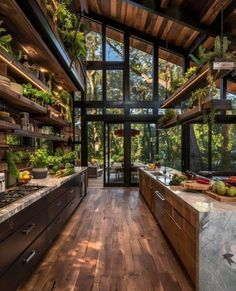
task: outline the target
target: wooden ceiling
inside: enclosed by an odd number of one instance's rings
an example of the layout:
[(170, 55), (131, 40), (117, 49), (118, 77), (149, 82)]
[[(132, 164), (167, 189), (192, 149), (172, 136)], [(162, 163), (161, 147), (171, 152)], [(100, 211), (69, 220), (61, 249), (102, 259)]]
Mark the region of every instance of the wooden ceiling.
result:
[[(128, 28), (132, 28), (156, 39), (162, 41), (162, 48), (166, 42), (174, 48), (180, 48), (187, 53), (196, 51), (197, 47), (202, 44), (207, 48), (211, 48), (214, 41), (214, 36), (218, 35), (220, 31), (220, 14), (223, 1), (224, 11), (224, 21), (225, 25), (224, 30), (232, 36), (236, 35), (236, 0), (164, 0), (157, 1), (153, 0), (146, 1), (114, 0), (74, 0), (77, 11), (81, 11), (81, 3), (83, 3), (82, 10), (87, 10), (88, 14), (93, 18), (97, 16), (102, 16), (107, 20), (111, 20)], [(180, 62), (179, 58), (169, 53), (169, 57), (176, 62)]]

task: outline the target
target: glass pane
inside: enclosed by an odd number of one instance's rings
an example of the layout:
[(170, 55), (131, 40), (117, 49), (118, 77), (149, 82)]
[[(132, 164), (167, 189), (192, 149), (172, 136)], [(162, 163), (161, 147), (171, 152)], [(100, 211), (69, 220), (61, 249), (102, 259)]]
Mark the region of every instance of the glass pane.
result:
[(87, 70), (87, 91), (86, 100), (89, 101), (101, 101), (102, 99), (102, 77), (103, 75), (102, 70)]
[(230, 100), (232, 100), (232, 109), (231, 114), (236, 115), (236, 83), (229, 81), (227, 81), (227, 93), (226, 98)]
[(88, 166), (93, 167), (91, 166), (97, 167), (95, 166), (102, 168), (103, 164), (103, 122), (99, 122), (95, 121), (97, 122), (88, 122), (88, 162), (89, 162)]
[(206, 124), (195, 124), (190, 127), (190, 141), (191, 139), (190, 148), (190, 169), (197, 172), (203, 170), (208, 170), (208, 141), (209, 143), (208, 134), (208, 125)]
[(151, 108), (131, 108), (130, 110), (130, 114), (133, 115), (152, 115), (153, 113), (153, 109)]
[(6, 143), (8, 145), (12, 145), (12, 146), (16, 145), (20, 145), (21, 143), (21, 141), (20, 136), (13, 135), (11, 134), (7, 134)]
[(75, 146), (75, 150), (78, 154), (78, 158), (76, 162), (77, 166), (81, 166), (81, 145), (80, 144), (76, 144)]
[(74, 101), (81, 101), (81, 92), (79, 91), (75, 91), (74, 94)]
[(87, 108), (87, 114), (90, 115), (102, 115), (103, 113), (103, 109), (101, 108)]
[(122, 108), (106, 108), (106, 114), (110, 114), (113, 115), (111, 114), (118, 115), (124, 114), (124, 109)]
[(159, 77), (158, 81), (159, 85), (159, 93), (158, 95), (161, 103), (166, 99), (180, 86), (181, 82), (183, 82), (183, 77), (182, 79), (183, 71), (182, 66), (180, 66), (167, 60), (160, 58), (159, 57), (158, 63), (159, 67), (159, 71), (158, 76)]
[(139, 180), (139, 168), (145, 166), (145, 164), (152, 162), (155, 160), (157, 152), (157, 130), (155, 124), (132, 124), (131, 127), (131, 182), (136, 184)]
[(101, 61), (102, 59), (102, 26), (99, 24), (90, 20), (82, 19), (84, 20), (82, 20), (86, 29), (85, 32), (86, 45), (87, 49), (87, 53), (86, 60), (89, 61)]
[(123, 33), (121, 33), (115, 30), (108, 28), (106, 30), (106, 61), (123, 61), (123, 54), (124, 44), (123, 46), (124, 38)]
[(236, 171), (236, 125), (234, 124), (215, 124), (214, 128), (212, 130), (212, 170), (219, 171)]
[(159, 153), (161, 160), (162, 158), (161, 164), (170, 167), (174, 169), (181, 170), (181, 126), (177, 126), (172, 128), (164, 130), (161, 130), (159, 134)]
[(130, 99), (135, 101), (148, 101), (152, 100), (153, 92), (152, 87), (153, 89), (153, 47), (149, 44), (134, 38), (130, 38), (130, 94)]
[(112, 101), (122, 101), (123, 99), (123, 70), (108, 70), (106, 71), (107, 85), (107, 97), (106, 95), (107, 100)]
[(122, 184), (124, 181), (124, 128), (123, 124), (106, 124), (106, 154), (105, 152), (106, 157), (105, 178), (106, 183), (117, 183)]
[(74, 108), (74, 118), (75, 134), (75, 141), (81, 141), (81, 109), (79, 108)]

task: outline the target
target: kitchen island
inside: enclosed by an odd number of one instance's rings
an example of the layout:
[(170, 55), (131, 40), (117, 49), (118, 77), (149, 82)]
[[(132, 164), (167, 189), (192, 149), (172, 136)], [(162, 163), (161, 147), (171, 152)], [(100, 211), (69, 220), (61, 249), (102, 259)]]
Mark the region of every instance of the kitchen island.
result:
[(198, 191), (183, 191), (179, 186), (168, 186), (169, 182), (169, 177), (163, 176), (144, 170), (140, 169), (140, 191), (163, 231), (166, 235), (186, 269), (197, 290), (203, 291), (214, 290), (228, 291), (235, 290), (236, 280), (236, 202), (227, 203), (217, 201)]
[(61, 231), (64, 225), (86, 194), (87, 188), (87, 168), (81, 166), (76, 174), (61, 178), (56, 178), (50, 177), (43, 179), (31, 180), (30, 185), (38, 185), (43, 187), (35, 192), (24, 197), (8, 205), (0, 210), (0, 283), (1, 290), (15, 290), (35, 268), (37, 264), (41, 259), (53, 241)]

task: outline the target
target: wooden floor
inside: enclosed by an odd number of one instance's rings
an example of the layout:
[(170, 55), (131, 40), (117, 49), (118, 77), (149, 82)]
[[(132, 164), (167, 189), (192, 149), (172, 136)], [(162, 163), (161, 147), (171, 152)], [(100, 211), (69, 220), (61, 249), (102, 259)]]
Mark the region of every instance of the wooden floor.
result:
[(77, 290), (84, 291), (95, 290), (106, 291), (110, 290), (115, 291), (131, 290), (140, 291), (162, 290), (175, 291), (181, 290), (185, 291), (193, 290), (181, 267), (173, 254), (154, 219), (150, 213), (145, 203), (139, 195), (137, 188), (90, 188), (87, 196), (71, 218), (63, 232), (58, 238), (41, 263), (20, 291), (40, 290), (44, 291), (53, 290)]

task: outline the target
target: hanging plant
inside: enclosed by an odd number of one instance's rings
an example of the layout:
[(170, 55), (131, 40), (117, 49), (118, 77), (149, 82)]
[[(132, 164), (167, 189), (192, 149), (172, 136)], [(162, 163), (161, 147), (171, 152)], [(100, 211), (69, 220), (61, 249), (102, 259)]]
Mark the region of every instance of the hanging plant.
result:
[(166, 125), (166, 123), (167, 123), (172, 119), (174, 119), (177, 115), (175, 110), (173, 109), (166, 109), (165, 112), (165, 114), (161, 117), (160, 118), (158, 121), (159, 126), (162, 127)]

